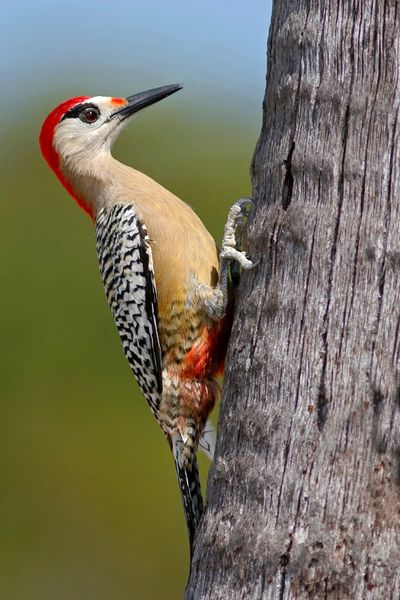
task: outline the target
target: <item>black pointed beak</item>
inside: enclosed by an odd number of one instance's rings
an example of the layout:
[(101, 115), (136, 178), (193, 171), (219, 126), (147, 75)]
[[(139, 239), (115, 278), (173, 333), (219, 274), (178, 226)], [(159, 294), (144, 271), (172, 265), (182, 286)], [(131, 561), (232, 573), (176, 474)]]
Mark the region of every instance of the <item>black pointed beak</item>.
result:
[(118, 116), (125, 118), (161, 100), (178, 91), (183, 87), (182, 84), (173, 84), (152, 89), (126, 97), (127, 104), (112, 114), (112, 118)]

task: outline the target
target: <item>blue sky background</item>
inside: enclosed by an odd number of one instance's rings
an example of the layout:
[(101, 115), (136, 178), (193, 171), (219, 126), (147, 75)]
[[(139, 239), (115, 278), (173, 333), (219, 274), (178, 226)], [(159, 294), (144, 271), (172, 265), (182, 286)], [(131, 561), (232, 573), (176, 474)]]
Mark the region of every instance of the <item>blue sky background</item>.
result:
[(215, 111), (243, 112), (249, 114), (258, 113), (264, 87), (266, 38), (271, 6), (270, 0), (220, 2), (213, 0), (199, 2), (151, 0), (136, 2), (125, 0), (111, 0), (107, 2), (85, 1), (18, 0), (2, 6), (0, 40), (2, 93), (0, 103), (14, 110), (49, 93), (57, 97), (55, 90), (62, 90), (67, 96), (81, 93), (123, 95), (151, 86), (179, 81), (185, 83), (184, 102), (190, 103), (205, 102)]

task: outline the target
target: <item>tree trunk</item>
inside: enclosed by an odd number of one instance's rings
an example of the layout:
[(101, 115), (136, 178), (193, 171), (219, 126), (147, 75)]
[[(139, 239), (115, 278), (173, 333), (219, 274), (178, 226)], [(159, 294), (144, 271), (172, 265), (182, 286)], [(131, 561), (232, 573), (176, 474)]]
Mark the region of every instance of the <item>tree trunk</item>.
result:
[(243, 275), (227, 363), (216, 457), (210, 473), (207, 508), (198, 534), (190, 580), (186, 593), (186, 600), (286, 599), (293, 598), (388, 599), (400, 597), (400, 238), (399, 105), (400, 3), (396, 0), (275, 0), (270, 31), (263, 127), (252, 165), (255, 207), (248, 231), (248, 249), (252, 258), (261, 261), (256, 269)]

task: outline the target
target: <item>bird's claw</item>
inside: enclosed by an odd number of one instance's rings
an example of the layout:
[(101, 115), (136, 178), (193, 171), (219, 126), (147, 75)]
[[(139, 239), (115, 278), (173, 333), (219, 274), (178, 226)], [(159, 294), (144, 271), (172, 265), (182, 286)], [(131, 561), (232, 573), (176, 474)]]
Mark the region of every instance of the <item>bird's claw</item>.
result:
[(235, 248), (231, 246), (223, 246), (221, 250), (220, 255), (221, 260), (229, 260), (229, 261), (233, 260), (239, 263), (244, 270), (248, 270), (254, 268), (253, 262), (246, 257), (246, 252), (240, 251)]
[(240, 207), (242, 217), (247, 219), (250, 215), (252, 211), (253, 207), (253, 200), (248, 197), (244, 197), (235, 202), (233, 206), (237, 206)]
[(243, 228), (246, 223), (251, 211), (253, 203), (251, 199), (246, 197), (247, 198), (241, 198), (232, 205), (229, 211), (224, 233), (220, 255), (221, 260), (233, 260), (239, 263), (244, 270), (248, 270), (253, 268), (257, 265), (246, 257), (246, 253), (237, 249), (237, 241), (236, 239), (238, 231)]

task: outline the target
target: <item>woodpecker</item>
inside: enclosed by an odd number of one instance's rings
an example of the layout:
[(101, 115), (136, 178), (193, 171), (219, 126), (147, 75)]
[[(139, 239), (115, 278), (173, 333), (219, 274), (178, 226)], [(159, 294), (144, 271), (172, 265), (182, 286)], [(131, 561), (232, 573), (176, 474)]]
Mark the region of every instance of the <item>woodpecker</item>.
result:
[(229, 266), (232, 260), (246, 270), (254, 265), (236, 245), (236, 232), (246, 210), (248, 199), (239, 200), (230, 209), (219, 256), (213, 239), (199, 218), (190, 207), (146, 175), (115, 160), (110, 153), (112, 144), (124, 126), (141, 110), (180, 90), (180, 84), (159, 87), (126, 97), (82, 96), (66, 100), (51, 112), (44, 121), (39, 138), (42, 154), (66, 190), (95, 223), (98, 261), (106, 295), (131, 369), (172, 450), (188, 529), (191, 556), (195, 534), (203, 509), (196, 457), (198, 445), (212, 458), (214, 449), (214, 431), (207, 420), (220, 392), (216, 377), (222, 373), (231, 324), (232, 295), (230, 291)]

